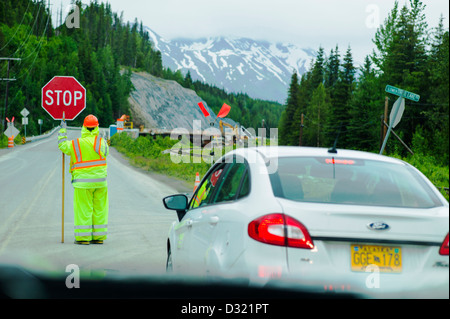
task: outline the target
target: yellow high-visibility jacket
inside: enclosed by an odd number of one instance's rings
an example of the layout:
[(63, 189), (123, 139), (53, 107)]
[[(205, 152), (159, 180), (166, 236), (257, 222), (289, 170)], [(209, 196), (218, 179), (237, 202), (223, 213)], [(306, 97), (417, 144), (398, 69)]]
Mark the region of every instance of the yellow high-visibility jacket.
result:
[(58, 135), (58, 146), (61, 151), (70, 157), (70, 171), (72, 175), (72, 184), (74, 188), (98, 188), (107, 187), (107, 165), (106, 158), (109, 152), (109, 148), (106, 141), (99, 136), (99, 128), (97, 127), (91, 131), (83, 126), (81, 132), (81, 137), (73, 140), (67, 140), (66, 128), (61, 128)]

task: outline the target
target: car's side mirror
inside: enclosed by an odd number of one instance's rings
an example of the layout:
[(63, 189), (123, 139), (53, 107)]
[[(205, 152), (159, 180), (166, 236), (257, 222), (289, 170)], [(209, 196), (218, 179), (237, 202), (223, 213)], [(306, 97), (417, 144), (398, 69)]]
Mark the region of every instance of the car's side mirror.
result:
[(182, 194), (176, 194), (178, 195), (173, 195), (163, 198), (163, 203), (166, 209), (172, 210), (176, 210), (179, 220), (181, 220), (185, 213), (188, 207), (188, 198), (186, 195)]
[(176, 194), (178, 195), (173, 195), (163, 198), (163, 202), (166, 209), (173, 210), (186, 210), (187, 208), (188, 203), (188, 199), (186, 195), (182, 194)]

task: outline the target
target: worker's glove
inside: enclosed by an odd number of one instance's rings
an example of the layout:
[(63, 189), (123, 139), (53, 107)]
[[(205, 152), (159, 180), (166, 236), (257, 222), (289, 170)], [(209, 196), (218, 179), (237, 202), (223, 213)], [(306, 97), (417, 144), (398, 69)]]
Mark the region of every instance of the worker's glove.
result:
[(58, 135), (60, 136), (64, 135), (65, 137), (67, 129), (66, 121), (64, 121), (62, 120), (60, 124), (60, 128), (59, 133)]
[(60, 127), (61, 127), (58, 134), (58, 145), (63, 142), (67, 140), (67, 133), (66, 135), (67, 128), (66, 123), (65, 121), (61, 121)]

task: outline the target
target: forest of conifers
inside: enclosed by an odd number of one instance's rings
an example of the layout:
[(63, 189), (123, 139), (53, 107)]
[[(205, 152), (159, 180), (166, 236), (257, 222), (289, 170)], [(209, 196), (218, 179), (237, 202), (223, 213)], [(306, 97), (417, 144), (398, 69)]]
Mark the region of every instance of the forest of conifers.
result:
[[(46, 1), (18, 0), (1, 0), (0, 5), (0, 57), (20, 58), (20, 61), (11, 61), (9, 77), (16, 80), (9, 82), (7, 107), (5, 103), (6, 81), (0, 82), (0, 116), (21, 119), (20, 111), (25, 107), (30, 111), (27, 134), (34, 135), (39, 133), (38, 118), (44, 120), (42, 131), (50, 129), (55, 123), (41, 106), (41, 88), (55, 75), (73, 75), (87, 90), (87, 107), (70, 125), (81, 125), (84, 115), (92, 113), (98, 116), (102, 125), (107, 126), (114, 123), (123, 114), (129, 114), (128, 98), (132, 88), (130, 78), (131, 70), (144, 71), (162, 78), (176, 81), (185, 87), (192, 89), (217, 113), (224, 102), (233, 107), (228, 116), (246, 127), (259, 128), (264, 118), (266, 127), (277, 127), (280, 116), (284, 106), (274, 102), (253, 99), (243, 93), (239, 94), (228, 93), (221, 89), (208, 84), (192, 80), (189, 73), (184, 75), (180, 72), (164, 68), (162, 64), (161, 53), (153, 49), (148, 34), (140, 22), (125, 22), (122, 16), (112, 11), (110, 4), (106, 4), (95, 1), (86, 6), (79, 1), (74, 3), (80, 10), (80, 28), (67, 28), (64, 22), (66, 18), (60, 13), (59, 27), (54, 28)], [(7, 78), (7, 61), (3, 59), (0, 63), (0, 78)], [(16, 126), (21, 129), (21, 123), (16, 122)]]
[[(131, 70), (143, 70), (161, 78), (174, 80), (185, 87), (193, 89), (216, 113), (224, 102), (232, 106), (229, 117), (247, 127), (258, 128), (264, 118), (266, 127), (279, 127), (279, 145), (299, 145), (302, 130), (302, 145), (331, 147), (339, 134), (337, 147), (378, 152), (381, 142), (381, 118), (384, 113), (386, 96), (390, 110), (397, 97), (384, 91), (387, 84), (420, 94), (420, 102), (407, 101), (404, 115), (394, 132), (415, 152), (432, 157), (439, 163), (448, 167), (449, 155), (449, 35), (440, 20), (433, 27), (427, 24), (424, 11), (425, 5), (420, 0), (411, 0), (403, 7), (395, 3), (388, 17), (373, 36), (374, 50), (368, 53), (362, 68), (354, 66), (351, 48), (335, 48), (329, 52), (320, 47), (308, 71), (302, 75), (293, 74), (286, 105), (253, 99), (245, 94), (227, 93), (223, 89), (191, 79), (190, 73), (183, 75), (180, 70), (174, 71), (163, 67), (160, 52), (153, 49), (148, 34), (141, 23), (123, 21), (123, 16), (113, 12), (109, 4), (92, 2), (88, 5), (76, 4), (80, 9), (80, 28), (68, 28), (61, 23), (65, 17), (60, 13), (59, 27), (54, 27), (45, 1), (19, 0), (2, 0), (0, 4), (0, 57), (20, 57), (21, 61), (11, 61), (9, 77), (16, 80), (9, 82), (8, 102), (4, 104), (7, 80), (0, 83), (0, 116), (21, 118), (20, 112), (25, 106), (30, 112), (27, 131), (30, 136), (39, 133), (38, 118), (44, 119), (43, 132), (56, 124), (40, 106), (41, 88), (55, 75), (73, 75), (87, 88), (87, 107), (72, 124), (80, 125), (84, 115), (91, 113), (98, 115), (103, 125), (108, 126), (123, 114), (129, 114), (128, 97), (132, 89), (130, 78)], [(391, 154), (408, 155), (407, 151), (392, 134), (385, 150)], [(7, 63), (4, 59), (0, 64), (0, 78), (7, 77)], [(301, 128), (302, 114), (304, 120)]]
[[(388, 115), (398, 96), (384, 92), (387, 84), (421, 95), (418, 103), (407, 99), (404, 113), (400, 123), (393, 130), (413, 152), (429, 157), (433, 157), (437, 164), (448, 166), (449, 160), (449, 32), (443, 26), (443, 19), (436, 21), (436, 26), (428, 26), (424, 12), (425, 6), (423, 2), (416, 0), (410, 0), (408, 4), (402, 7), (395, 3), (388, 17), (375, 33), (373, 38), (374, 50), (367, 54), (363, 68), (355, 68), (350, 47), (344, 49), (337, 47), (326, 54), (323, 48), (318, 48), (318, 53), (309, 70), (300, 77), (294, 73), (292, 77), (286, 106), (279, 123), (280, 144), (299, 145), (302, 130), (301, 145), (331, 147), (339, 134), (337, 147), (377, 152), (381, 149), (381, 119), (384, 115), (386, 96), (388, 100)], [(390, 135), (386, 148), (387, 154), (409, 155), (408, 151), (395, 136)], [(301, 115), (303, 114), (303, 126), (301, 130)]]

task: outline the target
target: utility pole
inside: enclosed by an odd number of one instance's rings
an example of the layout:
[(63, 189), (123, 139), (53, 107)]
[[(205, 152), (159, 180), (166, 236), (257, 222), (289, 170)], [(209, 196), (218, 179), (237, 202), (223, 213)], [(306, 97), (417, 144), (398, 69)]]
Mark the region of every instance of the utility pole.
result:
[(384, 117), (382, 114), (380, 117), (380, 124), (381, 122), (380, 131), (380, 138), (379, 149), (381, 149), (383, 143), (384, 137), (384, 133), (383, 135), (384, 129)]
[(318, 120), (317, 135), (317, 147), (321, 146), (320, 145), (320, 106), (319, 104), (318, 113)]
[[(384, 122), (387, 123), (388, 119), (387, 120), (388, 116), (388, 104), (389, 100), (387, 96), (385, 98), (385, 103), (384, 118)], [(387, 130), (386, 126), (383, 125), (383, 141), (385, 137), (386, 136)]]
[(5, 125), (5, 118), (9, 115), (7, 114), (8, 108), (8, 93), (9, 85), (8, 87), (9, 81), (14, 81), (17, 79), (13, 78), (9, 78), (10, 69), (10, 65), (11, 61), (19, 61), (22, 59), (18, 58), (0, 58), (0, 61), (8, 60), (7, 73), (7, 77), (5, 78), (0, 78), (1, 81), (7, 81), (6, 83), (5, 102), (5, 113), (3, 117), (2, 118), (2, 130), (4, 129)]
[(302, 146), (302, 140), (303, 130), (304, 124), (303, 126), (304, 120), (304, 115), (302, 112), (301, 117), (300, 133), (299, 140), (299, 146)]
[(263, 132), (261, 136), (261, 146), (264, 146), (264, 142), (265, 126), (265, 121), (266, 120), (262, 119), (262, 127), (263, 131), (262, 129)]
[(381, 128), (380, 139), (380, 143), (379, 147), (381, 150), (381, 148), (387, 132), (387, 129), (384, 123), (387, 123), (388, 119), (388, 102), (389, 100), (387, 96), (385, 98), (385, 102), (384, 115), (381, 116)]

